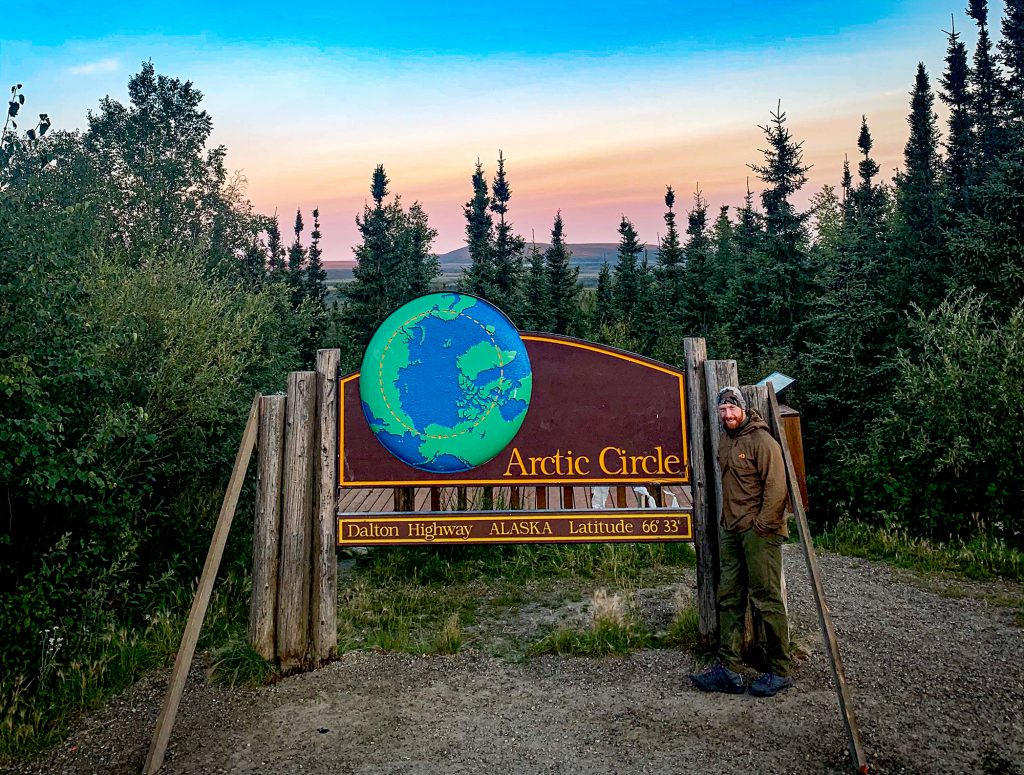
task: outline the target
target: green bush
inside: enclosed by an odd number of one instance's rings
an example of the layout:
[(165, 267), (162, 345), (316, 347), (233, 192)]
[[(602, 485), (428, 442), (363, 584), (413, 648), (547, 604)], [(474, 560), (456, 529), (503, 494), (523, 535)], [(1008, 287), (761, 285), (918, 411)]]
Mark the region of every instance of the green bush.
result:
[(147, 257), (142, 262), (91, 250), (89, 213), (75, 208), (41, 214), (26, 200), (6, 194), (0, 202), (0, 406), (0, 484), (7, 513), (0, 526), (0, 627), (10, 644), (0, 654), (0, 674), (36, 676), (40, 633), (57, 630), (63, 634), (62, 660), (88, 652), (96, 634), (136, 617), (160, 595), (193, 578), (204, 556), (216, 510), (209, 505), (222, 490), (253, 393), (278, 388), (288, 370), (298, 365), (296, 343), (304, 312), (292, 313), (282, 286), (271, 284), (258, 291), (239, 286), (232, 278), (212, 274), (201, 257), (187, 253)]
[(1024, 317), (1024, 307), (1019, 305), (1003, 324), (987, 317), (982, 298), (965, 292), (950, 298), (930, 315), (918, 313), (911, 323), (912, 338), (917, 344), (914, 352), (901, 352), (897, 362), (897, 389), (886, 412), (871, 427), (863, 449), (850, 452), (851, 480), (859, 485), (853, 501), (855, 513), (919, 535), (963, 538), (989, 532), (1019, 546), (1024, 544), (1024, 521), (1019, 479), (1024, 459)]

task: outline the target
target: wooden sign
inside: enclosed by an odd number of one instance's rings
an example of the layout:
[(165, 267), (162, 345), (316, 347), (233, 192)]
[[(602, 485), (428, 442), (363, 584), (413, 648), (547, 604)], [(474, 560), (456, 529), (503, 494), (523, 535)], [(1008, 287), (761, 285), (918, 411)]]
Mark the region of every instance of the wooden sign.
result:
[(465, 512), (453, 515), (396, 513), (378, 514), (345, 514), (338, 517), (338, 546), (525, 543), (618, 542), (641, 542), (692, 541), (692, 515), (686, 510), (615, 509), (606, 511), (555, 513), (549, 511)]
[[(467, 470), (444, 473), (411, 466), (387, 451), (370, 426), (360, 389), (361, 372), (339, 379), (339, 487), (439, 486), (472, 485), (622, 484), (629, 483), (685, 484), (689, 482), (689, 459), (687, 445), (685, 374), (671, 366), (598, 344), (548, 334), (524, 333), (521, 337), (532, 371), (529, 404), (517, 433), (492, 459)], [(417, 429), (400, 430), (413, 439)], [(379, 374), (373, 374), (375, 381), (386, 378)]]

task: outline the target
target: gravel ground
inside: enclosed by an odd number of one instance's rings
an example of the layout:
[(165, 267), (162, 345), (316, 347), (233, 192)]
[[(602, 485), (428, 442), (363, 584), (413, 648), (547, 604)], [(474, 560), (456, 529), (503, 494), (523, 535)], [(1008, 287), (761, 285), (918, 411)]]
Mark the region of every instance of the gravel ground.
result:
[[(796, 687), (772, 699), (701, 694), (687, 684), (695, 663), (688, 653), (646, 650), (624, 658), (592, 659), (548, 657), (514, 662), (471, 649), (452, 657), (352, 652), (322, 671), (290, 678), (259, 691), (207, 686), (201, 667), (192, 669), (163, 772), (268, 774), (301, 773), (595, 773), (835, 773), (851, 771), (828, 662), (821, 645), (810, 587), (798, 546), (787, 546), (785, 561), (794, 631), (810, 652), (795, 671)], [(877, 563), (832, 555), (821, 556), (823, 575), (872, 772), (890, 773), (1024, 773), (1024, 635), (1011, 610), (990, 601), (1021, 592), (1019, 585), (928, 582)], [(168, 677), (166, 673), (143, 680), (95, 717), (83, 719), (66, 743), (40, 760), (8, 766), (7, 773), (140, 773)], [(676, 589), (669, 587), (637, 594), (645, 615), (661, 620)], [(495, 625), (519, 630), (523, 622)]]

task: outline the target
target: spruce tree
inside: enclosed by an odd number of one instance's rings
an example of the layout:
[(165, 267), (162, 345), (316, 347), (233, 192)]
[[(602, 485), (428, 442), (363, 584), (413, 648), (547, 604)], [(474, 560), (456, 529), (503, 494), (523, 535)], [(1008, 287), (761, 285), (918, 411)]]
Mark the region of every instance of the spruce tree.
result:
[(906, 308), (911, 302), (929, 310), (941, 301), (948, 276), (948, 254), (940, 229), (941, 200), (938, 120), (934, 110), (934, 98), (924, 64), (919, 62), (911, 99), (911, 109), (908, 118), (910, 133), (904, 149), (904, 168), (896, 181), (896, 226), (893, 246), (897, 277), (894, 290), (897, 307)]
[(533, 242), (530, 253), (528, 274), (524, 302), (524, 325), (531, 330), (540, 331), (550, 331), (552, 324), (549, 283), (544, 253), (538, 249), (536, 242)]
[(664, 200), (666, 207), (664, 218), (666, 226), (665, 236), (660, 240), (655, 275), (658, 288), (658, 296), (664, 312), (665, 324), (669, 326), (681, 325), (685, 314), (686, 302), (684, 255), (674, 210), (675, 196), (672, 186), (667, 186)]
[(620, 239), (617, 251), (617, 258), (614, 270), (613, 298), (618, 319), (622, 320), (632, 332), (636, 331), (638, 305), (641, 298), (641, 281), (638, 260), (645, 248), (639, 241), (637, 232), (628, 218), (622, 216), (618, 231)]
[(285, 249), (281, 236), (277, 214), (267, 219), (266, 225), (268, 262), (271, 278), (280, 281), (285, 279), (286, 266), (285, 259)]
[(360, 352), (381, 322), (400, 305), (428, 291), (432, 280), (440, 272), (437, 258), (430, 250), (437, 232), (429, 226), (426, 214), (417, 202), (407, 211), (403, 210), (399, 196), (387, 204), (388, 180), (383, 165), (378, 165), (373, 174), (371, 185), (372, 204), (365, 204), (362, 216), (356, 219), (362, 240), (355, 250), (357, 265), (353, 271), (353, 281), (344, 287), (347, 303), (344, 308), (344, 318), (355, 351)]
[(768, 145), (762, 152), (766, 158), (763, 165), (749, 165), (766, 185), (761, 197), (764, 210), (765, 233), (761, 241), (758, 277), (745, 277), (760, 287), (751, 289), (757, 303), (749, 307), (744, 314), (743, 335), (754, 352), (776, 353), (785, 358), (799, 343), (800, 329), (804, 322), (807, 286), (807, 213), (799, 213), (791, 199), (805, 184), (810, 166), (803, 163), (801, 142), (795, 141), (786, 125), (786, 116), (779, 106), (771, 115), (771, 122), (761, 127)]
[(939, 98), (949, 107), (948, 129), (946, 143), (945, 173), (944, 177), (949, 221), (953, 224), (959, 215), (967, 212), (973, 175), (972, 160), (974, 149), (971, 114), (971, 97), (969, 91), (970, 70), (965, 47), (954, 27), (947, 35), (948, 41), (945, 72), (941, 81), (943, 88)]
[(551, 244), (544, 255), (549, 299), (549, 310), (551, 329), (552, 333), (567, 334), (573, 330), (575, 324), (577, 300), (581, 287), (578, 281), (579, 267), (570, 266), (571, 252), (565, 243), (564, 226), (559, 210), (554, 220), (551, 236)]
[(886, 195), (884, 189), (874, 181), (880, 170), (878, 165), (871, 156), (873, 142), (865, 116), (862, 116), (862, 122), (859, 133), (857, 144), (862, 156), (858, 166), (858, 183), (853, 195), (857, 229), (856, 238), (860, 244), (860, 249), (878, 256), (882, 251), (883, 234), (886, 203)]
[(472, 179), (473, 195), (470, 201), (465, 204), (463, 210), (466, 221), (466, 239), (470, 260), (460, 281), (461, 290), (489, 300), (495, 300), (494, 233), (493, 221), (490, 210), (491, 201), (481, 162), (478, 159)]
[(978, 27), (978, 35), (973, 60), (974, 66), (970, 74), (970, 103), (971, 121), (974, 131), (974, 144), (977, 150), (977, 164), (982, 175), (999, 154), (1002, 146), (1002, 135), (999, 119), (1001, 93), (1003, 89), (1000, 76), (995, 66), (992, 43), (988, 30), (988, 13), (987, 0), (969, 0), (967, 11)]
[[(1015, 128), (1020, 131), (1019, 122), (1024, 121), (1024, 0), (1005, 0), (1004, 15), (1001, 22), (1001, 39), (998, 44), (999, 59), (1005, 73), (1002, 100), (1007, 122), (1019, 125)], [(1020, 138), (1019, 133), (1016, 138), (1008, 140), (1011, 148), (1017, 148)]]
[(736, 239), (736, 230), (729, 216), (729, 207), (722, 204), (710, 234), (710, 260), (708, 273), (707, 290), (710, 317), (707, 336), (713, 344), (720, 336), (727, 316), (729, 287), (736, 272), (738, 263)]
[(497, 217), (494, 240), (493, 253), (494, 291), (496, 300), (513, 320), (518, 320), (520, 314), (523, 272), (523, 254), (525, 247), (525, 239), (514, 232), (512, 223), (508, 219), (508, 204), (511, 198), (511, 190), (505, 173), (505, 159), (499, 149), (498, 165), (491, 189), (492, 193), (490, 209)]
[(287, 270), (285, 276), (290, 292), (292, 308), (297, 310), (305, 296), (303, 271), (306, 258), (306, 250), (301, 241), (301, 237), (304, 227), (301, 211), (297, 210), (293, 229), (294, 239), (288, 250), (287, 259)]
[(694, 205), (688, 215), (686, 232), (687, 240), (685, 251), (685, 267), (683, 279), (687, 303), (686, 313), (683, 319), (684, 329), (692, 334), (707, 337), (710, 321), (711, 301), (709, 295), (709, 279), (711, 242), (708, 230), (707, 215), (708, 203), (698, 187), (694, 195)]
[(755, 357), (760, 348), (756, 338), (761, 332), (749, 328), (749, 321), (761, 314), (759, 310), (765, 308), (767, 291), (760, 279), (767, 274), (762, 266), (765, 262), (763, 247), (765, 236), (763, 215), (754, 207), (754, 196), (748, 180), (743, 206), (739, 208), (734, 241), (734, 270), (727, 279), (725, 293), (718, 305), (722, 340), (729, 342), (729, 352), (734, 355)]
[(402, 280), (401, 292), (403, 297), (400, 304), (429, 292), (433, 281), (440, 273), (440, 265), (437, 257), (432, 251), (432, 245), (437, 236), (437, 231), (430, 227), (428, 217), (419, 202), (414, 202), (407, 211), (401, 209), (400, 200), (397, 196), (393, 206), (395, 210), (395, 221), (397, 225), (395, 240), (396, 251), (401, 269), (398, 275)]
[(614, 299), (614, 284), (609, 264), (605, 260), (599, 273), (595, 295), (594, 318), (592, 329), (596, 332), (600, 332), (603, 327), (611, 325), (616, 319), (616, 311)]
[(318, 305), (323, 305), (327, 295), (326, 279), (327, 275), (323, 267), (320, 243), (322, 236), (320, 229), (319, 212), (318, 208), (314, 208), (312, 212), (313, 220), (313, 229), (311, 233), (311, 241), (308, 250), (308, 257), (304, 273), (305, 296)]

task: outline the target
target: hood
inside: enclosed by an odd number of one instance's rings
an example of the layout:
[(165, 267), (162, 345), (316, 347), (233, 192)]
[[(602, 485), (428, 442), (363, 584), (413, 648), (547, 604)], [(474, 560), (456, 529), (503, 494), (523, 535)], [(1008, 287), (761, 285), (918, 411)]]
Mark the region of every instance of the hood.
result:
[(734, 431), (725, 431), (732, 438), (737, 438), (748, 434), (760, 429), (769, 430), (768, 424), (764, 421), (756, 410), (752, 409), (747, 411), (748, 419), (742, 426)]

